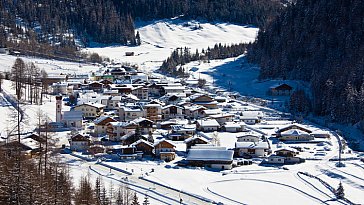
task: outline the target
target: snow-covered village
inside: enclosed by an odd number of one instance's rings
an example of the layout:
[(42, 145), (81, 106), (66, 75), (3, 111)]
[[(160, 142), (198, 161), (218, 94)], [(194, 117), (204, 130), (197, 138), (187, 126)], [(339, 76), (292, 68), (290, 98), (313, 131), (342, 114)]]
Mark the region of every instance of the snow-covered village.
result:
[[(0, 47), (0, 132), (0, 157), (4, 159), (0, 165), (0, 204), (92, 204), (115, 205), (182, 204), (189, 205), (212, 204), (240, 205), (245, 204), (364, 204), (364, 141), (360, 122), (354, 125), (312, 114), (314, 109), (306, 99), (317, 95), (311, 91), (312, 84), (304, 80), (292, 78), (261, 78), (262, 72), (259, 65), (251, 63), (247, 56), (246, 46), (257, 40), (260, 28), (254, 26), (201, 20), (189, 20), (176, 17), (159, 20), (135, 22), (136, 45), (108, 44), (91, 41), (80, 50), (87, 60), (38, 55), (34, 56), (20, 49)], [(176, 56), (183, 60), (174, 62)]]

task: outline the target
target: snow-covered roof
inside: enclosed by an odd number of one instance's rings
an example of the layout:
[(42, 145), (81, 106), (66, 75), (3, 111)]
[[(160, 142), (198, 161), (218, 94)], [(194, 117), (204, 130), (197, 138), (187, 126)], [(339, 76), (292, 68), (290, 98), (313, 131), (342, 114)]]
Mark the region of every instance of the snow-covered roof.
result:
[(179, 108), (180, 109), (184, 109), (181, 107), (176, 105), (170, 104), (172, 105), (169, 105), (162, 107), (163, 110), (166, 109), (173, 107)]
[(263, 117), (263, 115), (264, 115), (262, 111), (243, 111), (242, 113), (242, 117)]
[(222, 114), (210, 115), (211, 118), (216, 118), (214, 119), (219, 118), (234, 117), (235, 115), (234, 114), (226, 113), (220, 113)]
[(135, 131), (130, 131), (132, 132), (129, 132), (120, 138), (121, 140), (125, 140), (134, 135), (135, 133)]
[(295, 152), (296, 154), (297, 150), (296, 149), (288, 147), (284, 147), (286, 148), (282, 148), (275, 150), (275, 153), (278, 152), (284, 151)]
[(236, 142), (235, 144), (235, 148), (240, 148), (257, 149), (269, 149), (269, 146), (267, 142)]
[(171, 125), (172, 130), (175, 131), (194, 131), (196, 128), (197, 127), (193, 124), (186, 124), (182, 125)]
[(78, 105), (74, 106), (76, 107), (83, 106), (89, 106), (93, 107), (98, 108), (100, 109), (105, 107), (105, 105), (99, 103), (88, 102)]
[(71, 111), (64, 111), (63, 114), (62, 120), (65, 121), (71, 121), (82, 120), (83, 118), (83, 112), (81, 111), (77, 111), (73, 110)]
[(96, 125), (109, 118), (110, 118), (112, 117), (105, 115), (103, 115), (94, 120), (94, 124)]
[(140, 117), (138, 118), (133, 120), (133, 122), (137, 123), (138, 124), (143, 121), (145, 121), (145, 120), (153, 123), (153, 121), (146, 118)]
[(209, 142), (206, 138), (198, 137), (191, 137), (189, 138), (185, 140), (184, 139), (184, 143), (188, 143), (194, 140), (199, 139), (207, 143), (209, 143)]
[(163, 139), (163, 140), (158, 141), (153, 144), (154, 147), (163, 142), (166, 142), (170, 144), (174, 147), (176, 147), (171, 141)]
[(289, 130), (294, 129), (295, 129), (304, 131), (308, 133), (309, 133), (313, 132), (309, 129), (308, 129), (302, 125), (301, 124), (293, 123), (295, 124), (291, 124), (287, 126), (281, 128), (276, 132), (279, 133)]
[(211, 115), (220, 114), (222, 113), (222, 110), (220, 109), (209, 109), (201, 111), (207, 115)]
[(143, 139), (141, 139), (131, 144), (131, 146), (135, 146), (141, 143), (145, 143), (147, 145), (151, 147), (154, 147), (152, 143)]
[(212, 149), (192, 149), (190, 150), (186, 159), (189, 161), (232, 161), (234, 152), (231, 150), (226, 150), (216, 149), (210, 148)]
[(225, 122), (224, 125), (224, 127), (229, 128), (240, 128), (245, 125), (247, 125), (243, 122)]
[(204, 107), (199, 105), (195, 105), (191, 106), (185, 106), (183, 107), (187, 110), (194, 111), (201, 109), (205, 110), (208, 109)]
[(118, 106), (126, 112), (142, 112), (143, 110), (143, 108), (137, 105), (126, 105), (126, 106), (122, 104), (118, 104), (120, 105)]
[(218, 127), (221, 125), (214, 119), (208, 119), (204, 120), (199, 120), (197, 121), (200, 126), (205, 127)]
[(131, 125), (135, 125), (135, 123), (131, 121), (132, 122), (110, 122), (110, 124), (114, 127), (125, 127)]
[(39, 148), (39, 142), (31, 138), (23, 138), (25, 139), (21, 139), (21, 143), (26, 146), (33, 150)]
[(282, 136), (290, 135), (291, 136), (298, 136), (305, 135), (309, 135), (309, 133), (302, 130), (296, 129), (292, 129), (282, 132), (281, 133)]
[(226, 150), (226, 147), (217, 147), (213, 144), (197, 144), (193, 146), (191, 146), (191, 149), (213, 149)]
[(163, 86), (164, 90), (184, 90), (187, 88), (184, 86)]

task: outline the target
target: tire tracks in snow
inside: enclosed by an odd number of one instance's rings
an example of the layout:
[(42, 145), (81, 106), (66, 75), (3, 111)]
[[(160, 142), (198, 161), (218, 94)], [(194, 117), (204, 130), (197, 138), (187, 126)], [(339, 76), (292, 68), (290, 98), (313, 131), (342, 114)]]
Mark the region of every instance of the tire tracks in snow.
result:
[[(286, 187), (311, 199), (319, 202), (323, 204), (329, 204), (326, 202), (319, 198), (305, 192), (297, 188), (290, 185), (279, 182), (272, 181), (268, 180), (251, 178), (242, 178), (238, 179), (233, 179), (223, 180), (212, 182), (213, 183), (220, 183), (234, 181), (240, 180), (245, 181), (253, 181), (266, 183), (278, 185)], [(206, 189), (211, 193), (212, 193), (217, 196), (222, 197), (221, 195), (215, 193), (208, 189), (208, 186)], [(235, 200), (233, 199), (227, 198), (230, 200), (235, 202)], [(242, 204), (244, 203), (239, 203)], [(226, 199), (225, 197), (224, 199)]]

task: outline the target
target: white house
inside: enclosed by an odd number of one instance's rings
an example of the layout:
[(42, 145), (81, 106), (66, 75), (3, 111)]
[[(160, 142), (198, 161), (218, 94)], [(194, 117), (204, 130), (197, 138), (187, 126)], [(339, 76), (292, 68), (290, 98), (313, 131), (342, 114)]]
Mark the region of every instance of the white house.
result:
[(223, 126), (222, 127), (224, 131), (233, 133), (238, 132), (246, 131), (245, 130), (246, 124), (243, 122), (225, 122)]
[(100, 116), (104, 111), (105, 110), (103, 110), (105, 106), (101, 104), (97, 103), (86, 103), (79, 105), (75, 106), (74, 110), (77, 111), (81, 111), (83, 113), (83, 117), (86, 118), (96, 118)]
[(197, 120), (196, 128), (199, 130), (204, 131), (211, 132), (216, 131), (220, 128), (220, 124), (214, 119), (207, 119), (203, 120)]
[(262, 120), (264, 116), (263, 112), (259, 111), (243, 111), (240, 116), (240, 120), (246, 123), (247, 124), (255, 124), (261, 122), (261, 120)]
[(242, 156), (241, 157), (248, 155), (254, 157), (263, 157), (267, 155), (269, 151), (269, 146), (268, 142), (236, 142), (235, 144), (235, 148), (238, 154), (238, 156)]
[(184, 92), (186, 89), (186, 87), (184, 86), (163, 86), (162, 89), (162, 93), (163, 95), (168, 94), (173, 94), (184, 93)]
[(215, 119), (220, 125), (224, 125), (227, 122), (232, 122), (234, 120), (235, 116), (234, 114), (226, 113), (220, 113), (222, 114), (212, 115), (211, 114), (210, 118)]
[(62, 117), (61, 122), (66, 126), (64, 127), (73, 128), (82, 128), (83, 114), (81, 111), (70, 110), (72, 111), (64, 111)]
[(191, 137), (195, 134), (196, 128), (196, 126), (194, 125), (171, 125), (171, 133), (169, 133), (168, 138), (171, 140), (184, 140)]
[(145, 117), (146, 114), (143, 108), (143, 107), (140, 106), (135, 104), (126, 104), (124, 105), (120, 104), (119, 107), (119, 117), (121, 121), (130, 121), (139, 118)]
[(262, 141), (262, 135), (254, 132), (250, 132), (243, 134), (244, 135), (237, 136), (237, 142), (257, 142)]
[(280, 133), (280, 135), (279, 139), (285, 141), (309, 141), (314, 139), (314, 137), (307, 132), (304, 131), (299, 129), (289, 129), (291, 130), (284, 131)]
[(275, 153), (268, 157), (268, 161), (266, 162), (273, 164), (292, 164), (304, 162), (305, 160), (297, 156), (299, 152), (298, 151), (292, 148), (283, 148), (276, 150)]
[(307, 141), (315, 139), (314, 138), (312, 134), (311, 136), (312, 131), (298, 124), (292, 124), (278, 130), (276, 133), (277, 138), (281, 139), (279, 140), (300, 141)]

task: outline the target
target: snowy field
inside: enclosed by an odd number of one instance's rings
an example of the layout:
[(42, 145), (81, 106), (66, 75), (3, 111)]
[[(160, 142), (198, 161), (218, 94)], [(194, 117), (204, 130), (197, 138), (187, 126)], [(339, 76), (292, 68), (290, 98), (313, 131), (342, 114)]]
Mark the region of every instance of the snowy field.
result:
[[(224, 23), (216, 23), (212, 24), (208, 23), (193, 21), (184, 21), (177, 19), (170, 20), (164, 20), (149, 22), (141, 22), (137, 23), (137, 29), (140, 34), (142, 42), (141, 46), (130, 47), (122, 46), (104, 46), (97, 44), (93, 45), (93, 47), (85, 49), (86, 52), (96, 52), (103, 56), (107, 56), (116, 61), (123, 62), (128, 62), (134, 64), (138, 64), (140, 68), (148, 71), (157, 69), (161, 64), (161, 62), (169, 56), (173, 50), (179, 47), (187, 47), (191, 48), (191, 52), (195, 52), (196, 49), (207, 49), (207, 47), (212, 47), (217, 43), (228, 44), (250, 42), (254, 41), (258, 31), (257, 28)], [(125, 52), (134, 52), (135, 56), (125, 56)], [(195, 27), (200, 25), (202, 27), (197, 29)]]
[[(49, 74), (47, 75), (69, 74), (88, 74), (97, 70), (98, 68), (97, 66), (93, 66), (93, 65), (74, 62), (59, 61), (57, 60), (42, 59), (30, 57), (21, 56), (21, 57), (24, 61), (26, 63), (32, 62), (41, 69), (43, 69)], [(17, 57), (17, 56), (8, 55), (2, 54), (0, 54), (0, 71), (11, 71), (11, 67), (12, 67)]]

